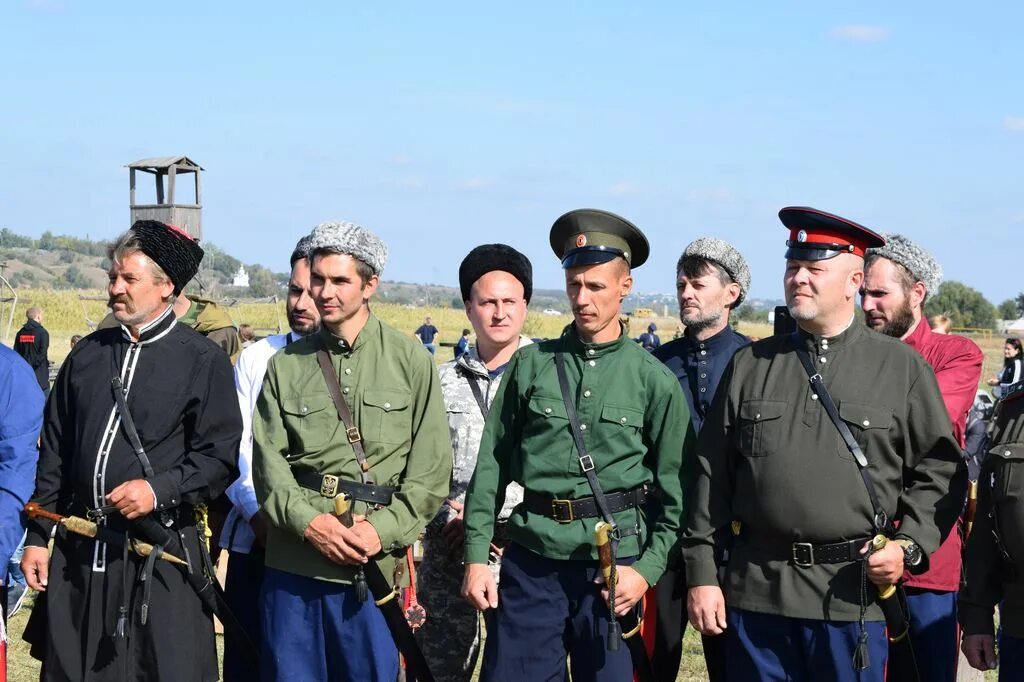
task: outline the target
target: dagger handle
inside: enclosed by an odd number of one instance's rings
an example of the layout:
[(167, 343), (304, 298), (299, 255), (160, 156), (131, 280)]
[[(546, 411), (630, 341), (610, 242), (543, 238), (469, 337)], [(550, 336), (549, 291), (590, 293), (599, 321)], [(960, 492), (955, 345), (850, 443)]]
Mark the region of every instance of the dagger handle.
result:
[(41, 507), (37, 502), (29, 502), (24, 509), (25, 514), (32, 518), (44, 518), (59, 523), (65, 518), (58, 514), (47, 511)]

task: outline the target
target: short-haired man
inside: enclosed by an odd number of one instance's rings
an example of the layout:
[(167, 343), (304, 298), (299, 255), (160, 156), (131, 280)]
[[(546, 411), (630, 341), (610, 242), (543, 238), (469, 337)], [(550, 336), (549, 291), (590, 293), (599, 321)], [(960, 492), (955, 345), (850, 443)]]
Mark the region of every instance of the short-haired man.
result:
[[(95, 332), (76, 345), (63, 364), (46, 407), (34, 499), (45, 511), (96, 519), (103, 534), (95, 539), (75, 534), (61, 525), (56, 528), (52, 560), (47, 548), (55, 522), (44, 518), (31, 519), (22, 565), (29, 586), (46, 594), (33, 610), (26, 632), (47, 679), (100, 680), (151, 679), (218, 680), (218, 666), (212, 618), (187, 576), (204, 573), (205, 539), (197, 525), (195, 507), (220, 494), (234, 477), (241, 422), (228, 358), (210, 341), (175, 319), (171, 303), (196, 272), (204, 252), (184, 231), (155, 221), (138, 221), (110, 247), (109, 304), (120, 326)], [(188, 564), (186, 568), (130, 553), (128, 538), (159, 544)]]
[[(677, 262), (676, 273), (676, 288), (681, 320), (685, 327), (684, 335), (656, 349), (653, 354), (676, 375), (686, 398), (694, 431), (699, 433), (725, 369), (736, 351), (750, 343), (748, 338), (734, 330), (730, 324), (731, 312), (738, 308), (750, 290), (750, 270), (741, 253), (724, 240), (711, 237), (701, 237), (687, 245)], [(652, 664), (659, 679), (674, 682), (681, 662), (683, 636), (686, 623), (686, 586), (681, 564), (681, 554), (677, 551), (670, 557), (668, 570), (656, 588), (656, 607), (645, 618), (645, 627), (654, 618), (654, 645)], [(709, 677), (714, 682), (724, 679), (724, 638), (720, 636), (703, 636), (703, 650)]]
[[(316, 332), (319, 328), (320, 316), (309, 293), (310, 279), (308, 262), (310, 239), (307, 235), (298, 241), (290, 257), (291, 268), (285, 304), (290, 332), (267, 337), (244, 349), (234, 367), (235, 385), (243, 422), (242, 436), (238, 455), (239, 477), (225, 490), (232, 506), (220, 536), (220, 546), (228, 550), (230, 555), (225, 584), (225, 596), (230, 607), (252, 641), (258, 642), (262, 615), (259, 608), (259, 596), (263, 575), (267, 530), (266, 523), (260, 511), (252, 481), (252, 416), (270, 358), (288, 344)], [(224, 681), (251, 679), (252, 665), (244, 658), (249, 655), (238, 643), (238, 639), (229, 637), (224, 640)]]
[[(532, 265), (525, 255), (504, 244), (487, 244), (472, 249), (459, 266), (459, 280), (467, 316), (476, 335), (476, 344), (456, 360), (442, 365), (439, 369), (453, 451), (453, 468), (448, 499), (424, 534), (424, 557), (418, 572), (418, 594), (429, 616), (417, 635), (437, 682), (469, 682), (475, 670), (481, 642), (480, 613), (459, 595), (464, 571), (462, 556), (464, 544), (463, 508), (468, 485), (475, 469), (484, 422), (510, 359), (518, 349), (532, 342), (521, 334), (532, 292)], [(522, 487), (512, 482), (506, 488), (489, 562), (496, 577), (500, 568), (500, 554), (505, 541), (508, 517), (522, 498)]]
[[(263, 592), (262, 680), (395, 680), (399, 669), (398, 652), (382, 610), (400, 608), (377, 589), (382, 581), (391, 586), (395, 562), (434, 516), (446, 497), (451, 469), (451, 448), (439, 380), (432, 361), (410, 337), (380, 322), (368, 309), (387, 257), (387, 247), (376, 235), (352, 223), (328, 222), (313, 229), (310, 246), (310, 290), (321, 317), (321, 331), (288, 345), (270, 359), (253, 420), (253, 474), (257, 497), (269, 523)], [(407, 630), (395, 630), (404, 643), (412, 640)]]
[[(650, 250), (645, 236), (627, 220), (604, 211), (583, 208), (563, 215), (552, 225), (549, 240), (563, 267), (574, 321), (561, 337), (521, 348), (512, 358), (486, 420), (476, 468), (467, 494), (464, 596), (480, 610), (497, 609), (487, 630), (482, 681), (563, 679), (569, 653), (573, 681), (632, 679), (632, 652), (637, 640), (622, 644), (617, 618), (626, 617), (664, 571), (669, 553), (676, 543), (683, 503), (681, 465), (693, 433), (678, 381), (667, 369), (633, 341), (618, 322), (622, 303), (633, 287), (632, 269), (644, 263)], [(523, 502), (513, 511), (508, 526), (509, 544), (502, 556), (500, 591), (488, 563), (507, 483), (513, 481), (525, 487)], [(599, 584), (599, 550), (594, 528), (600, 520), (612, 526), (603, 567), (609, 570), (610, 591)]]
[[(865, 276), (861, 291), (861, 305), (867, 325), (876, 331), (903, 341), (921, 355), (934, 371), (956, 440), (964, 447), (967, 416), (973, 404), (983, 365), (983, 353), (973, 341), (960, 336), (933, 333), (923, 314), (923, 307), (928, 297), (937, 291), (942, 277), (942, 269), (930, 254), (911, 240), (899, 234), (885, 235), (886, 245), (868, 250), (865, 262)], [(937, 551), (930, 557), (928, 570), (918, 575), (909, 574), (904, 586), (908, 603), (910, 634), (920, 679), (939, 682), (952, 682), (956, 677), (959, 639), (956, 612), (956, 600), (961, 578), (961, 560), (962, 544), (959, 532), (950, 532)], [(903, 658), (893, 658), (888, 671), (892, 679), (904, 679), (913, 673), (898, 668)]]
[(438, 333), (437, 327), (433, 325), (431, 317), (427, 316), (424, 322), (414, 333), (420, 340), (422, 344), (432, 355), (436, 353), (436, 345), (434, 340)]
[(48, 357), (49, 335), (42, 323), (43, 319), (43, 311), (34, 305), (26, 311), (26, 322), (18, 331), (15, 336), (14, 351), (21, 355), (33, 370), (35, 374), (40, 387), (46, 393), (49, 388), (49, 366)]
[[(784, 284), (787, 305), (799, 331), (764, 339), (737, 351), (725, 373), (702, 428), (697, 449), (696, 485), (683, 542), (690, 622), (703, 634), (726, 634), (726, 675), (729, 680), (785, 679), (882, 680), (889, 649), (875, 585), (894, 585), (908, 568), (919, 573), (956, 521), (963, 497), (949, 485), (961, 457), (934, 375), (922, 357), (903, 343), (874, 332), (856, 321), (856, 297), (862, 283), (865, 249), (885, 245), (881, 236), (851, 221), (814, 209), (793, 206), (779, 212), (790, 233)], [(724, 582), (729, 609), (719, 581), (716, 549), (730, 528), (732, 544)], [(877, 533), (894, 539), (865, 557)], [(831, 414), (852, 432), (849, 448)]]

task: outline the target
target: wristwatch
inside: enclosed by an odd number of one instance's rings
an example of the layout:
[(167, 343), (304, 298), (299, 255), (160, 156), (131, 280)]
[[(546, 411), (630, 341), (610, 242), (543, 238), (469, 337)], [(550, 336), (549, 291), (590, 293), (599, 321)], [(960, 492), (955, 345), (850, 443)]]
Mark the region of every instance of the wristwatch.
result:
[(920, 565), (923, 559), (923, 553), (919, 545), (910, 540), (896, 540), (902, 546), (904, 555), (904, 564), (908, 569), (912, 570)]

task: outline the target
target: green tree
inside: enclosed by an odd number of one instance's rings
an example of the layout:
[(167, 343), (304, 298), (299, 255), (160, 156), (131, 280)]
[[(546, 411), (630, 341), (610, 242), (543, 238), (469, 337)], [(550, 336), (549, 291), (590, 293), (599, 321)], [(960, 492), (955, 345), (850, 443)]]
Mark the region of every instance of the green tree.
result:
[(1013, 299), (1007, 299), (998, 305), (998, 317), (1003, 320), (1013, 320), (1018, 318), (1020, 314), (1017, 302)]
[(273, 273), (268, 268), (258, 265), (253, 265), (248, 268), (249, 280), (250, 285), (249, 290), (251, 296), (259, 298), (267, 297), (279, 293), (279, 288)]
[(991, 329), (995, 327), (997, 310), (981, 293), (962, 283), (951, 280), (942, 283), (936, 295), (928, 299), (924, 309), (925, 315), (929, 317), (933, 315), (944, 314), (951, 318), (953, 327)]

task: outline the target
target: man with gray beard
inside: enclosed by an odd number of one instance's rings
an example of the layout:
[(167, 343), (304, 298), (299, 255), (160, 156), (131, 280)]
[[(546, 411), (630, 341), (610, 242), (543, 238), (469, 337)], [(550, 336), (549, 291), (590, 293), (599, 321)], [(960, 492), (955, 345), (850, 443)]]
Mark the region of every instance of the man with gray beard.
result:
[[(681, 320), (685, 326), (684, 336), (654, 349), (653, 355), (671, 369), (678, 379), (688, 402), (693, 428), (698, 434), (724, 371), (736, 350), (749, 344), (750, 340), (730, 327), (730, 313), (740, 305), (750, 288), (750, 271), (742, 255), (726, 241), (710, 237), (702, 237), (690, 243), (684, 250), (677, 264), (676, 288)], [(653, 667), (662, 680), (674, 682), (679, 669), (686, 618), (685, 604), (686, 590), (680, 552), (671, 554), (668, 570), (656, 587), (656, 607), (648, 611), (647, 621), (656, 620)], [(703, 647), (709, 678), (713, 682), (724, 679), (724, 658), (723, 637), (703, 636)]]

